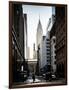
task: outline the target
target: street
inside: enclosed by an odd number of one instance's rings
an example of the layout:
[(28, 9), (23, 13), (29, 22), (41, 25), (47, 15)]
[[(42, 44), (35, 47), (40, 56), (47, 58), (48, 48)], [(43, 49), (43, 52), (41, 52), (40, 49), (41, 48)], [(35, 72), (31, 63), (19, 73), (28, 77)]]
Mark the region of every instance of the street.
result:
[[(23, 83), (33, 83), (33, 81), (32, 76), (27, 77), (29, 78)], [(39, 82), (41, 82), (41, 80), (36, 76), (35, 75), (35, 79), (34, 83)]]
[(35, 81), (33, 82), (32, 76), (29, 76), (26, 81), (22, 82), (25, 84), (33, 84), (34, 82), (34, 84), (38, 83), (39, 85), (39, 83), (52, 84), (56, 84), (65, 82), (65, 80), (63, 79), (57, 80), (53, 80), (49, 81), (48, 79), (48, 81), (42, 78), (44, 77), (40, 76), (35, 76)]

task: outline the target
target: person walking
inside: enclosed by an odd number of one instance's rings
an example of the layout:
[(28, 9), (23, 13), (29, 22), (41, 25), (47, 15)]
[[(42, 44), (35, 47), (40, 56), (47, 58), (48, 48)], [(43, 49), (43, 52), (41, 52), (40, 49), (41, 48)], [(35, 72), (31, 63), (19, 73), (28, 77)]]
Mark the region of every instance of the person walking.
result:
[(35, 80), (35, 74), (32, 74), (33, 84)]

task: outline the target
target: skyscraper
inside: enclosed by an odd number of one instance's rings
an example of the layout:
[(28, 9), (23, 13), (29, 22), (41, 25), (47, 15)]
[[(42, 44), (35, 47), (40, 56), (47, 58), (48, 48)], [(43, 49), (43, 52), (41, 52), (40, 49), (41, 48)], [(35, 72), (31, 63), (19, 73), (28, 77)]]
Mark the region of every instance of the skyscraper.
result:
[(40, 45), (42, 38), (43, 32), (41, 23), (40, 18), (38, 24), (37, 29), (36, 38), (37, 50), (39, 45), (40, 47)]
[(35, 44), (33, 44), (33, 59), (37, 59), (37, 52), (35, 48)]
[(56, 37), (54, 36), (52, 36), (50, 43), (51, 41), (51, 70), (52, 74), (55, 74), (56, 72)]
[(28, 42), (27, 44), (28, 40), (27, 28), (27, 14), (23, 14), (24, 22), (24, 45), (25, 57), (26, 62), (28, 57), (27, 58), (28, 55), (28, 51), (27, 53), (28, 47)]
[(12, 30), (12, 53), (13, 57), (12, 55), (13, 59), (12, 57), (13, 61), (13, 65), (12, 69), (13, 73), (13, 78), (14, 82), (19, 81), (17, 82), (24, 81), (25, 80), (24, 75), (22, 72), (26, 71), (26, 76), (27, 74), (28, 66), (27, 65), (26, 58), (25, 60), (26, 51), (27, 43), (26, 45), (27, 41), (27, 38), (26, 40), (27, 36), (27, 28), (26, 30), (27, 26), (27, 20), (24, 14), (23, 15), (23, 11), (22, 4), (13, 4), (12, 10), (13, 8), (13, 13), (12, 18), (13, 16)]
[[(13, 8), (11, 9), (13, 9), (13, 13), (12, 18), (13, 16), (12, 30), (12, 48), (13, 46), (12, 50), (13, 52), (12, 53), (13, 57), (12, 55), (13, 59), (12, 57), (13, 61), (13, 69), (12, 67), (13, 74), (13, 78), (14, 82), (17, 81), (21, 80), (20, 79), (20, 75), (21, 65), (24, 60), (25, 60), (24, 55), (24, 26), (23, 15), (22, 10), (23, 12), (22, 5), (23, 4), (13, 4)], [(17, 78), (18, 78), (18, 79), (17, 80)]]
[(36, 73), (39, 74), (40, 70), (40, 60), (42, 55), (41, 46), (42, 48), (41, 44), (43, 32), (41, 22), (39, 18), (38, 26), (37, 26), (36, 39), (37, 51), (37, 64), (36, 69)]

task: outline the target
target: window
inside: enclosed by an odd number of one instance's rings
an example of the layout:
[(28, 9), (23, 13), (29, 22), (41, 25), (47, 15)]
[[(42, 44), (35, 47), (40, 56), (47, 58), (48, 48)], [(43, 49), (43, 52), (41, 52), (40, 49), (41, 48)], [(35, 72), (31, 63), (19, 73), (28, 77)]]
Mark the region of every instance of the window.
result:
[(50, 58), (49, 60), (46, 61), (49, 62), (50, 62)]
[(54, 61), (54, 64), (56, 64), (56, 61)]
[(50, 41), (50, 39), (45, 39), (48, 41)]
[(50, 51), (50, 48), (47, 48), (47, 51)]
[(50, 52), (47, 52), (47, 55), (50, 55)]
[(55, 39), (53, 39), (54, 44), (55, 43)]

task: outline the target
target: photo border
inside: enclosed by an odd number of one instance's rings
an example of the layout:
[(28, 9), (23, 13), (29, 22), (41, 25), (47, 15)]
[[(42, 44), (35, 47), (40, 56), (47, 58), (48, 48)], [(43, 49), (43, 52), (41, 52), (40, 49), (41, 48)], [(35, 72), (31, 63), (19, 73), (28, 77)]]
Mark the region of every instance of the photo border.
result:
[[(17, 1), (9, 1), (9, 88), (25, 88), (34, 87), (38, 87), (51, 86), (56, 86), (63, 85), (67, 85), (67, 4), (57, 4), (47, 3), (43, 3), (37, 2), (39, 3), (33, 2), (25, 2), (21, 1), (23, 2), (19, 1), (21, 2)], [(27, 84), (29, 85), (25, 84), (26, 85), (22, 84), (22, 85), (15, 83), (17, 84), (13, 83), (13, 79), (12, 72), (13, 74), (12, 69), (12, 62), (13, 64), (12, 57), (12, 32), (11, 34), (12, 28), (12, 11), (13, 13), (12, 6), (13, 4), (17, 4), (20, 3), (26, 5), (30, 5), (43, 6), (59, 6), (60, 7), (65, 6), (66, 8), (65, 19), (66, 17), (66, 58), (65, 56), (66, 60), (66, 68), (65, 66), (66, 70), (66, 71), (65, 75), (66, 73), (65, 78), (66, 82), (65, 83), (55, 84), (57, 83), (53, 84), (44, 84), (38, 83), (40, 84), (35, 84), (31, 85), (33, 84)]]

